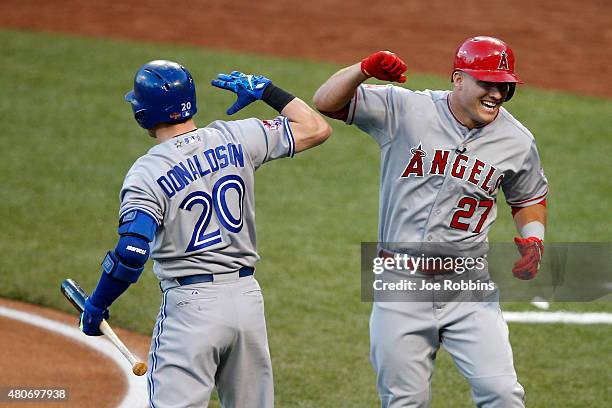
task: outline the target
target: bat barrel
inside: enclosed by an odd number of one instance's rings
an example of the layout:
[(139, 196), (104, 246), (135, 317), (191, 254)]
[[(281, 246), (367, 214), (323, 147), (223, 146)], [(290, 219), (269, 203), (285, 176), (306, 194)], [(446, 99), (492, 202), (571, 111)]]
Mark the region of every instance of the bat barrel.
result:
[(86, 292), (72, 279), (65, 279), (61, 284), (61, 290), (63, 294), (67, 299), (75, 308), (80, 314), (84, 309), (86, 300), (88, 296)]

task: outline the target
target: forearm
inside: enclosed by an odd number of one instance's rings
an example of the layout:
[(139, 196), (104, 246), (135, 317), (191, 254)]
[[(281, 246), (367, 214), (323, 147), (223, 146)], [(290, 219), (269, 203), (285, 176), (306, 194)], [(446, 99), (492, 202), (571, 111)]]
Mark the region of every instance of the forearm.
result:
[(313, 98), (314, 105), (320, 112), (335, 112), (341, 110), (349, 103), (353, 96), (357, 87), (367, 79), (361, 70), (361, 64), (359, 63), (345, 68), (337, 72), (328, 79), (316, 92)]
[(129, 288), (130, 284), (129, 282), (122, 281), (115, 278), (103, 271), (96, 287), (90, 297), (90, 301), (96, 306), (102, 309), (109, 308), (113, 302), (125, 292)]
[(295, 151), (299, 152), (323, 143), (331, 134), (331, 128), (324, 118), (312, 109), (312, 108), (299, 98), (295, 98), (285, 106), (281, 113), (284, 116), (288, 118), (291, 123), (291, 129), (295, 142)]
[[(546, 225), (547, 210), (545, 206), (541, 204), (536, 204), (531, 206), (525, 207), (516, 212), (514, 216), (514, 220), (516, 228), (520, 235), (524, 238), (527, 237), (523, 235), (538, 235), (539, 238), (543, 239), (543, 229)], [(537, 231), (541, 231), (541, 237), (540, 235)], [(529, 233), (535, 231), (536, 232), (531, 234)], [(537, 224), (530, 224), (535, 223)]]
[(291, 123), (291, 130), (295, 143), (295, 152), (299, 152), (323, 143), (331, 133), (331, 129), (327, 123), (322, 117), (303, 101), (284, 90), (272, 84), (270, 84), (264, 92), (262, 100), (270, 106), (289, 119)]

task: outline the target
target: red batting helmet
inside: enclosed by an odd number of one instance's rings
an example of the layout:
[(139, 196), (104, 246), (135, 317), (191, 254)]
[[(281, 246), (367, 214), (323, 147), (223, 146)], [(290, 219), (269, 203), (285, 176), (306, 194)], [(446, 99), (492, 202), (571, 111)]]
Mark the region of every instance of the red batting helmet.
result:
[(514, 71), (515, 65), (515, 59), (512, 49), (504, 42), (494, 37), (482, 36), (477, 36), (465, 40), (456, 50), (453, 66), (453, 72), (458, 71), (462, 71), (467, 73), (480, 81), (491, 82), (498, 82), (513, 83), (510, 87), (510, 92), (506, 100), (509, 100), (514, 92), (514, 83), (523, 83), (517, 76)]

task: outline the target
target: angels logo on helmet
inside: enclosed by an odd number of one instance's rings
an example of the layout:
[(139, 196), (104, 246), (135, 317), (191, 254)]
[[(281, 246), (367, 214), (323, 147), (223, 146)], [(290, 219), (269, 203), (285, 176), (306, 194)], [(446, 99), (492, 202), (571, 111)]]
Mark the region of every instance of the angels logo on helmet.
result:
[(505, 50), (501, 52), (500, 57), (500, 62), (498, 68), (498, 70), (509, 70), (508, 57), (506, 52)]

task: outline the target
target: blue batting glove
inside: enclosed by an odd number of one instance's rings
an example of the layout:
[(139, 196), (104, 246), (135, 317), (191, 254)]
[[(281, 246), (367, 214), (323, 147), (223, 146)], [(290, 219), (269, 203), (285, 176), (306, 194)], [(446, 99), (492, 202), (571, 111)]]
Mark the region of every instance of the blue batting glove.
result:
[(109, 319), (109, 310), (99, 308), (91, 303), (89, 298), (87, 298), (83, 312), (80, 316), (80, 328), (82, 332), (89, 336), (101, 336), (103, 333), (99, 329), (100, 324), (103, 319)]
[(218, 74), (217, 79), (211, 80), (211, 85), (220, 88), (232, 91), (237, 94), (237, 101), (227, 110), (227, 114), (231, 115), (237, 112), (251, 103), (262, 98), (265, 89), (272, 81), (264, 76), (258, 75), (248, 75), (234, 70), (230, 75), (224, 74)]

